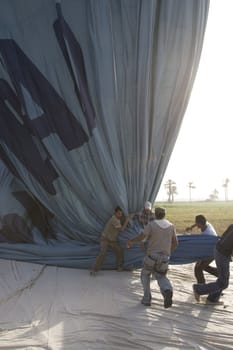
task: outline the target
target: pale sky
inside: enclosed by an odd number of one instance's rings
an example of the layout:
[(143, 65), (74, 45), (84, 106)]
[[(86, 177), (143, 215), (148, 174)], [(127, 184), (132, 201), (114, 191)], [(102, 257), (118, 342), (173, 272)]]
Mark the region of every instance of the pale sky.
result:
[(156, 200), (167, 200), (166, 190), (164, 189), (164, 185), (169, 178), (176, 182), (178, 194), (175, 196), (175, 200), (189, 200), (189, 194), (188, 183), (192, 181), (196, 188), (192, 190), (192, 200), (207, 199), (214, 190), (218, 190), (220, 201), (225, 199), (223, 184), (226, 178), (230, 179), (228, 190), (229, 194), (228, 198), (233, 200), (233, 107), (233, 42), (232, 38), (233, 30), (233, 22), (232, 18), (233, 10), (233, 0), (211, 0), (207, 25), (203, 49), (199, 67), (189, 104), (185, 114), (181, 129), (159, 192)]

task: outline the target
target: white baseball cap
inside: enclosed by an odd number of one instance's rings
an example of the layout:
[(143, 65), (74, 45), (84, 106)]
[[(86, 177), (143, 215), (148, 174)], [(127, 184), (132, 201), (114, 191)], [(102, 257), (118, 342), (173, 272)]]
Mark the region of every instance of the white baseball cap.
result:
[(151, 210), (152, 207), (151, 202), (147, 201), (148, 202), (145, 202), (144, 208), (147, 209)]

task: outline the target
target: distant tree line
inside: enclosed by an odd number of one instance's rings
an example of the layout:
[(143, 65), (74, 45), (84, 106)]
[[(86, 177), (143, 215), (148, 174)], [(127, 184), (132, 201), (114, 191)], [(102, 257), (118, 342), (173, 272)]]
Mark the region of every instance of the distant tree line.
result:
[[(175, 195), (177, 195), (178, 194), (176, 182), (171, 179), (169, 179), (164, 185), (168, 198), (168, 202), (173, 203), (175, 199)], [(230, 179), (226, 178), (222, 186), (224, 189), (225, 201), (228, 201), (228, 192)], [(216, 189), (215, 188), (211, 194), (210, 194), (208, 199), (207, 200), (211, 201), (215, 201), (219, 199), (219, 191)], [(190, 201), (192, 201), (192, 192), (196, 187), (192, 181), (190, 181), (189, 183), (188, 181), (189, 200)]]

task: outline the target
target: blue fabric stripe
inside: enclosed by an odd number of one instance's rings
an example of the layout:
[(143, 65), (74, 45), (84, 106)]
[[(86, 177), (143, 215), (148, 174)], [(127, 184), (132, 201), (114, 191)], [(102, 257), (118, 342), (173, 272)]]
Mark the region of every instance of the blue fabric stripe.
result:
[[(99, 244), (86, 244), (75, 241), (63, 242), (58, 242), (54, 240), (50, 240), (48, 243), (38, 244), (14, 244), (4, 243), (0, 244), (0, 258), (8, 259), (12, 259), (56, 266), (68, 267), (84, 269), (90, 269), (99, 251)], [(171, 256), (170, 264), (185, 264), (194, 262), (198, 260), (213, 256), (213, 251), (218, 238), (213, 236), (207, 236), (196, 234), (190, 235), (178, 235), (179, 244), (177, 248)], [(126, 249), (125, 246), (126, 241), (129, 237), (126, 232), (124, 235), (128, 236), (119, 240), (124, 251), (124, 269), (140, 268), (142, 265), (142, 260), (145, 254), (140, 244), (136, 244), (130, 249)], [(114, 269), (116, 265), (115, 255), (110, 251), (109, 251), (102, 269)]]

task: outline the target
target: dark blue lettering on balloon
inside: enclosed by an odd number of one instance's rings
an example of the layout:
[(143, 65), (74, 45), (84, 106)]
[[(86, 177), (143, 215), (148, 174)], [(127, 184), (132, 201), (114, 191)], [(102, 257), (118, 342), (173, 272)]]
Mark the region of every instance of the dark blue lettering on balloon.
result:
[[(14, 92), (7, 82), (4, 80), (0, 79), (0, 137), (7, 146), (35, 178), (45, 190), (52, 194), (57, 194), (52, 183), (58, 176), (47, 156), (44, 160), (35, 143), (28, 127), (24, 125), (20, 122), (20, 118), (23, 116), (20, 110), (20, 105)], [(11, 160), (5, 153), (2, 147), (0, 149), (1, 153), (1, 157), (12, 173), (18, 177), (20, 177), (17, 169)], [(16, 115), (18, 115), (18, 120)]]
[[(11, 81), (11, 87), (5, 79), (0, 79), (0, 137), (10, 150), (34, 177), (46, 191), (52, 194), (57, 194), (52, 182), (59, 176), (52, 165), (49, 155), (42, 143), (40, 147), (42, 147), (44, 155), (42, 156), (33, 138), (34, 135), (40, 141), (51, 134), (57, 134), (61, 141), (68, 150), (72, 150), (80, 147), (88, 141), (96, 125), (96, 119), (88, 87), (83, 56), (81, 48), (74, 35), (62, 16), (58, 5), (58, 20), (55, 21), (54, 28), (58, 41), (73, 81), (76, 94), (85, 117), (89, 133), (88, 137), (82, 126), (50, 83), (21, 49), (14, 40), (6, 39), (0, 39), (0, 52), (2, 61)], [(9, 168), (16, 176), (20, 176), (15, 166), (4, 151), (2, 146), (0, 148), (1, 157)]]
[(56, 36), (65, 60), (74, 84), (75, 91), (85, 116), (90, 135), (91, 134), (96, 125), (95, 114), (91, 99), (87, 80), (85, 67), (83, 54), (80, 46), (73, 33), (68, 25), (64, 19), (62, 15), (61, 8), (61, 4), (56, 4), (58, 19), (54, 23), (54, 28)]

